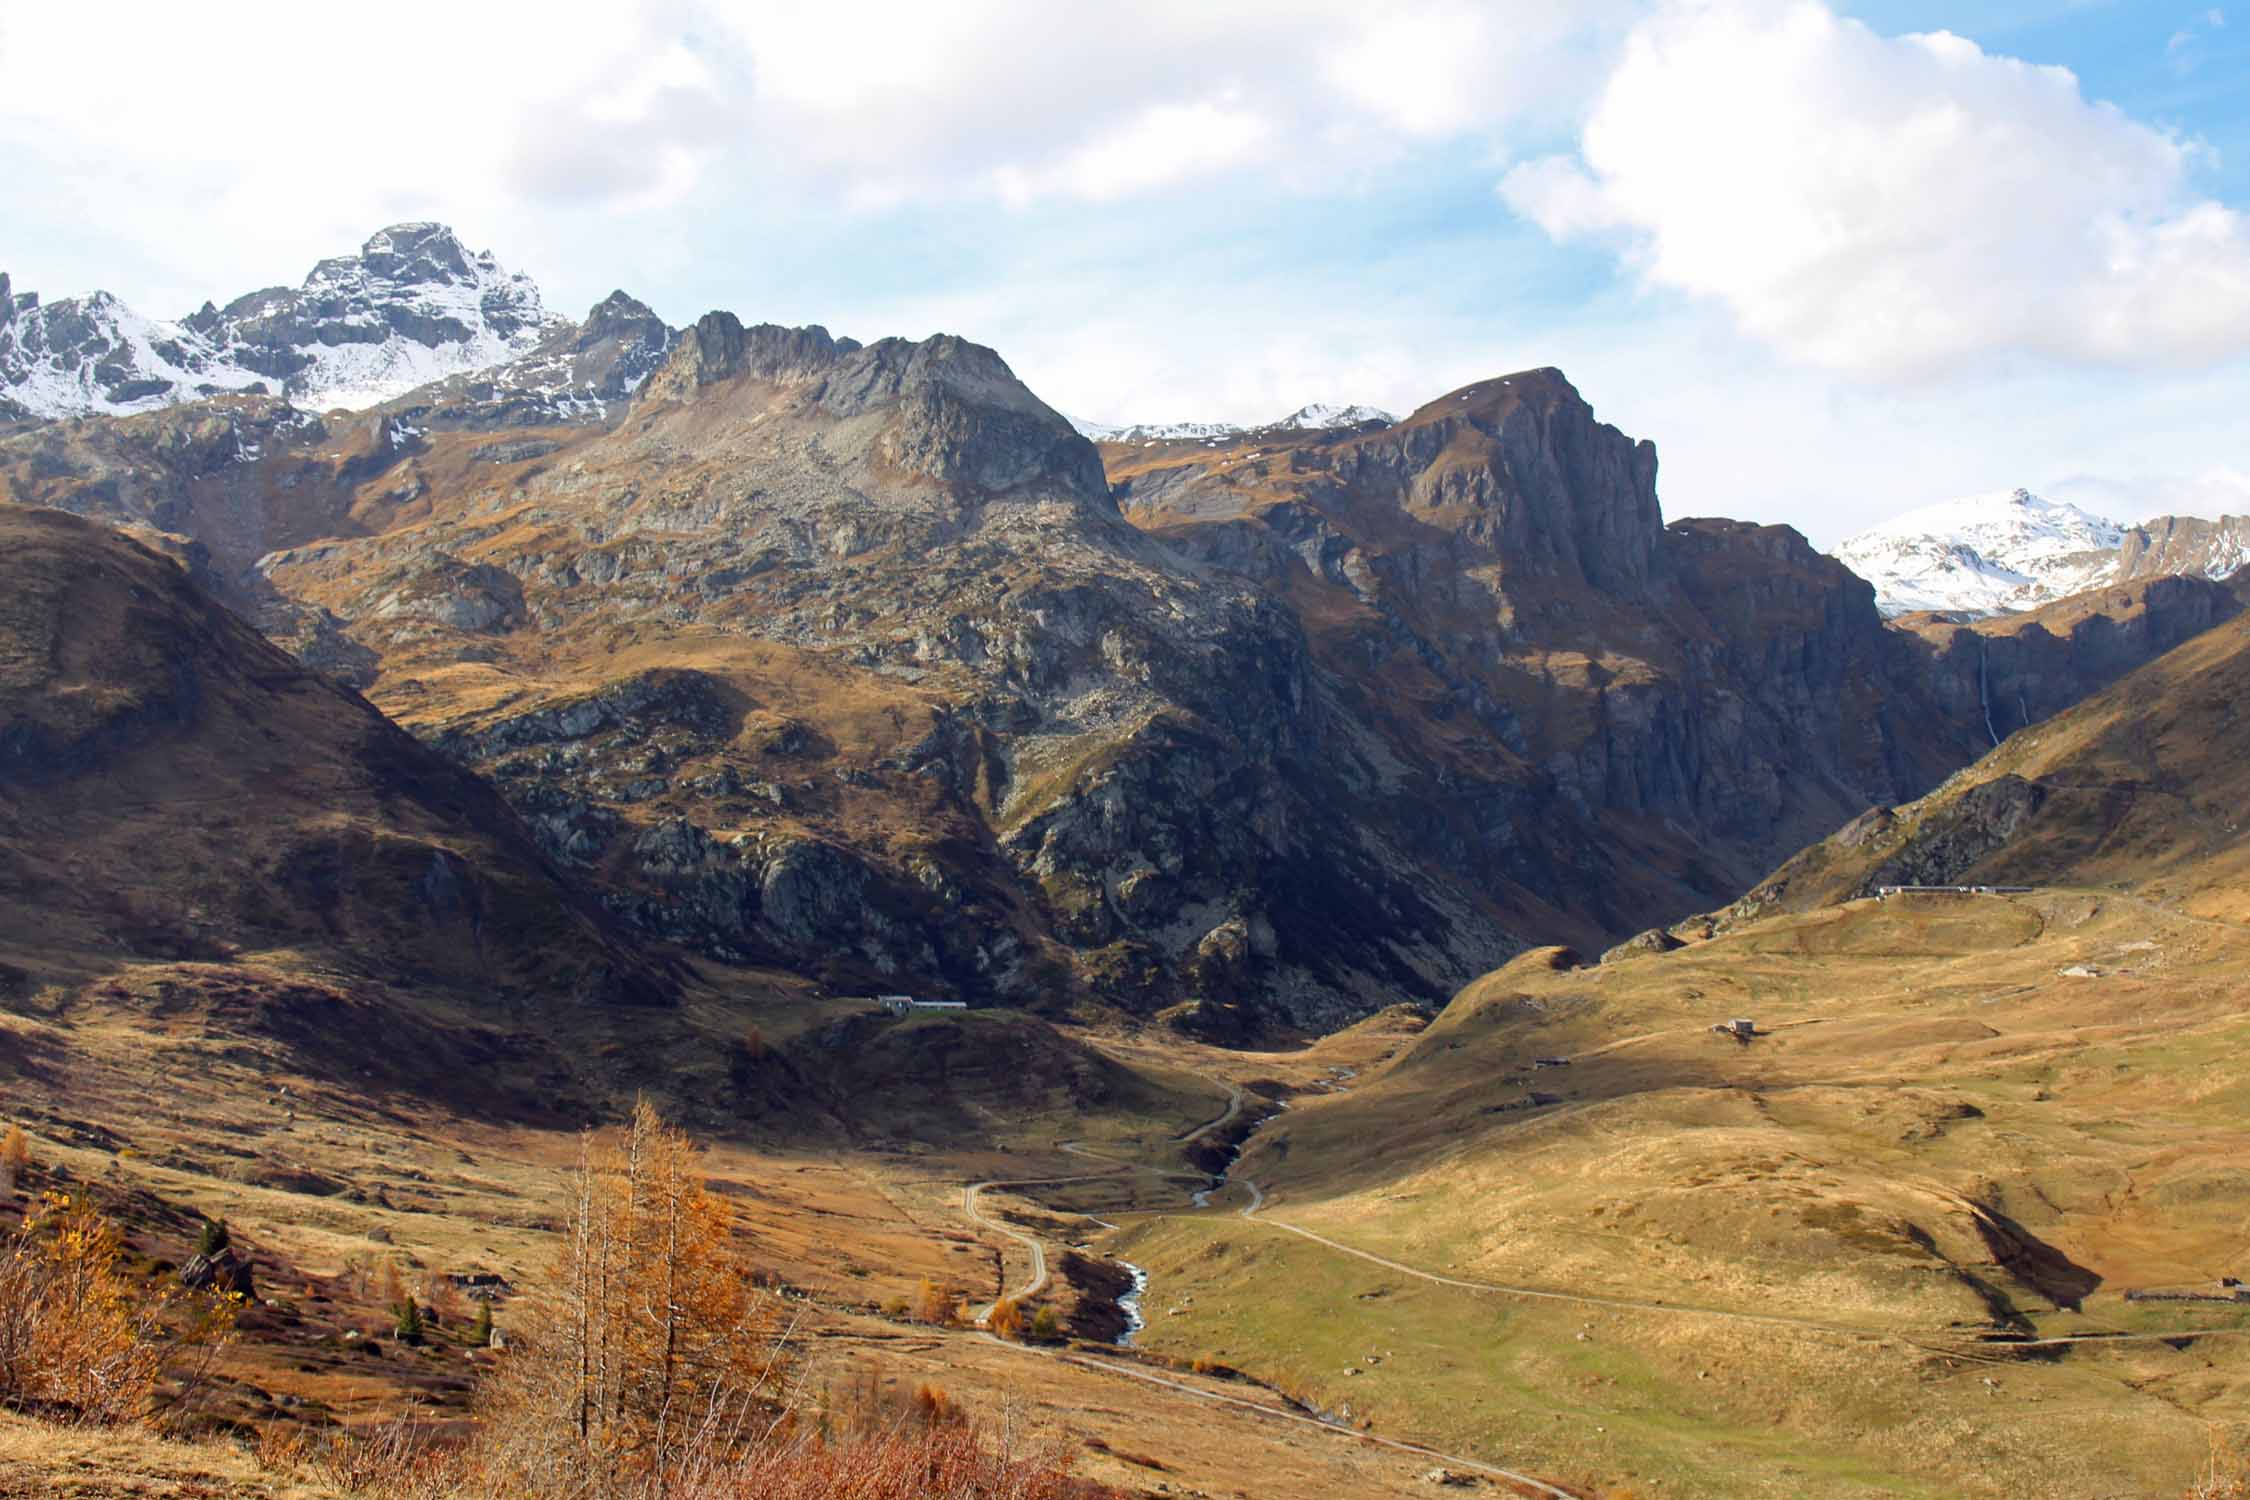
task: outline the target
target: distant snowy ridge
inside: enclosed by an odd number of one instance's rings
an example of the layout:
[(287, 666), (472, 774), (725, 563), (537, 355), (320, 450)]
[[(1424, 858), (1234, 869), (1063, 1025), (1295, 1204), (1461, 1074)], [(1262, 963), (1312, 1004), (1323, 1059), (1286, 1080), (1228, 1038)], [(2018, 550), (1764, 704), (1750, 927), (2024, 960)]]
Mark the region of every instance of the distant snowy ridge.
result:
[(1098, 423), (1073, 417), (1069, 419), (1077, 432), (1094, 442), (1222, 441), (1252, 433), (1282, 430), (1310, 431), (1343, 429), (1372, 423), (1391, 424), (1399, 419), (1393, 414), (1364, 404), (1337, 405), (1314, 402), (1274, 422), (1253, 425), (1201, 422), (1123, 425)]
[(472, 253), (443, 225), (407, 222), (377, 232), (357, 254), (322, 260), (298, 288), (268, 288), (175, 321), (148, 319), (105, 291), (43, 304), (35, 294), (16, 294), (0, 274), (0, 408), (15, 416), (46, 419), (143, 411), (226, 392), (262, 390), (311, 409), (372, 406), (435, 380), (503, 363), (528, 352), (564, 322), (545, 313), (539, 289), (527, 276), (504, 270), (489, 252)]
[(2063, 597), (2135, 578), (2182, 571), (2220, 580), (2238, 570), (2250, 554), (2250, 519), (2231, 517), (2217, 521), (2164, 517), (2133, 527), (2019, 489), (1966, 497), (1917, 509), (1852, 537), (1834, 549), (1833, 556), (1875, 587), (1878, 607), (1887, 616), (1927, 610), (1983, 616), (2028, 610)]

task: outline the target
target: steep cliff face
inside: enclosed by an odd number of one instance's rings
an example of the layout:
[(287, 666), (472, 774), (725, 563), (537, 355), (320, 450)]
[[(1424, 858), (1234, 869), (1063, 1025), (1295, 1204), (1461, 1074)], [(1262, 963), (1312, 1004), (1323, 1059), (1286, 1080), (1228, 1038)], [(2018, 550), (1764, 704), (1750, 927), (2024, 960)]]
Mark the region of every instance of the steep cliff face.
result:
[(2229, 515), (2217, 518), (2162, 516), (2141, 523), (2124, 531), (2117, 561), (2116, 581), (2127, 582), (2178, 574), (2231, 582), (2250, 559), (2250, 516)]
[(1980, 752), (2018, 730), (2069, 708), (2093, 692), (2239, 613), (2250, 579), (2219, 582), (2193, 575), (2145, 578), (2095, 589), (2022, 614), (1966, 623), (1911, 615), (1900, 622), (1928, 653), (1928, 692), (1950, 720), (1969, 722), (1981, 731)]
[(1436, 726), (1471, 720), (1514, 756), (1479, 768), (1508, 831), (1480, 822), (1478, 844), (1546, 846), (1583, 835), (1559, 821), (1558, 804), (1592, 827), (1594, 848), (1631, 851), (1588, 896), (1558, 871), (1541, 872), (1541, 887), (1613, 934), (1697, 888), (1722, 896), (1867, 807), (1914, 797), (1991, 744), (1986, 709), (2005, 700), (2001, 731), (2064, 706), (2233, 611), (2232, 595), (2198, 580), (2173, 580), (2055, 607), (2049, 619), (1887, 627), (1869, 586), (1790, 529), (1708, 519), (1661, 524), (1654, 493), (1655, 452), (1602, 424), (1557, 371), (1541, 369), (1449, 393), (1393, 426), (1340, 434), (1264, 434), (1238, 448), (1144, 442), (1106, 448), (1125, 513), (1155, 534), (1294, 600), (1322, 666), (1372, 699), (1399, 692), (1401, 656), (1444, 685), (1413, 719), (1377, 717), (1401, 759)]

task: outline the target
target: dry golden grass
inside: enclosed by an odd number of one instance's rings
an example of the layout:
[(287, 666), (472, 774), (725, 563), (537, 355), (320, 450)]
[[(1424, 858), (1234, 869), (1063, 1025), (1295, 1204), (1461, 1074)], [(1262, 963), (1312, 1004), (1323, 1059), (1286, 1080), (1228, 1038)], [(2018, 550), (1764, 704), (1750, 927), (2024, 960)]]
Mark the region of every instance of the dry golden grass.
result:
[[(553, 1256), (576, 1133), (448, 1113), (399, 1080), (322, 1076), (230, 1014), (54, 999), (0, 1014), (0, 1043), (40, 1062), (9, 1101), (39, 1167), (98, 1184), (132, 1226), (134, 1253), (177, 1262), (191, 1248), (204, 1217), (221, 1218), (257, 1263), (260, 1295), (214, 1384), (211, 1415), (267, 1428), (336, 1422), (355, 1430), (405, 1417), (442, 1424), (462, 1420), (473, 1388), (500, 1355), (475, 1347), (472, 1317), (443, 1318), (418, 1349), (394, 1341), (381, 1283), (394, 1262), (408, 1292), (449, 1274), (500, 1274), (516, 1289), (495, 1304), (503, 1340), (523, 1329), (525, 1290)], [(907, 1324), (880, 1311), (931, 1286), (935, 1299), (987, 1300), (1024, 1277), (1022, 1250), (960, 1217), (961, 1181), (1080, 1172), (1102, 1165), (1053, 1148), (1058, 1137), (1122, 1158), (1181, 1166), (1179, 1138), (1226, 1106), (1220, 1085), (1181, 1067), (1139, 1068), (1161, 1050), (1119, 1041), (1122, 1064), (1143, 1080), (1088, 1118), (1065, 1090), (980, 1094), (977, 1074), (956, 1075), (953, 1096), (871, 1098), (865, 1107), (887, 1145), (853, 1148), (711, 1133), (703, 1169), (714, 1192), (737, 1207), (741, 1249), (763, 1280), (788, 1290), (810, 1391), (842, 1393), (873, 1358), (879, 1387), (903, 1410), (924, 1383), (985, 1424), (1012, 1408), (1025, 1431), (1148, 1453), (1150, 1431), (1164, 1431), (1171, 1481), (1219, 1494), (1418, 1493), (1421, 1464), (1291, 1423), (1057, 1359), (1051, 1349), (990, 1343), (972, 1332)], [(695, 1078), (724, 1068), (695, 1037), (731, 1036), (756, 1023), (779, 1049), (822, 1010), (804, 995), (704, 993), (685, 1010), (676, 1042), (646, 1017), (571, 1017), (557, 1041), (598, 1073), (611, 1037), (631, 1028), (638, 1057), (679, 1067), (675, 1086), (692, 1099)], [(113, 1447), (88, 1495), (127, 1494), (146, 1479)], [(1079, 1467), (1089, 1478), (1138, 1483), (1148, 1471), (1095, 1451)], [(314, 1494), (314, 1482), (276, 1473), (243, 1494)], [(1053, 1220), (1052, 1247), (1093, 1232), (1084, 1220)], [(1180, 1376), (1219, 1395), (1243, 1392), (1235, 1382)], [(179, 1454), (148, 1459), (148, 1473), (185, 1471)], [(1059, 1284), (1044, 1305), (1067, 1312), (1076, 1293)], [(238, 1472), (231, 1460), (202, 1456), (199, 1473)], [(996, 1105), (1028, 1098), (1036, 1107), (1011, 1120)], [(1344, 1039), (1338, 1047), (1382, 1049), (1397, 1039)], [(1253, 1061), (1267, 1075), (1290, 1062), (1279, 1054)], [(706, 1131), (708, 1106), (687, 1105)]]
[[(1562, 1421), (1526, 1451), (1560, 1473), (1592, 1453), (1653, 1494), (2177, 1494), (2202, 1450), (2202, 1421), (2250, 1409), (2250, 1336), (2075, 1346), (2046, 1360), (1983, 1365), (1973, 1342), (2003, 1314), (2038, 1335), (2250, 1328), (2225, 1305), (2127, 1304), (2125, 1287), (2204, 1284), (2235, 1272), (2250, 1145), (2250, 1029), (2237, 998), (2250, 974), (2250, 936), (2122, 897), (2064, 892), (2023, 899), (1916, 898), (1781, 918), (1667, 955), (1578, 970), (1536, 953), (1472, 986), (1392, 1059), (1268, 1122), (1237, 1170), (1269, 1191), (1265, 1225), (1228, 1219), (1238, 1193), (1207, 1218), (1143, 1220), (1116, 1247), (1155, 1272), (1149, 1345), (1300, 1379), (1317, 1400), (1468, 1444)], [(1280, 1222), (1458, 1281), (1618, 1299), (1575, 1303), (1430, 1284), (1289, 1234)], [(1746, 1047), (1709, 1030), (1734, 1015), (1755, 1017), (1761, 1036)]]

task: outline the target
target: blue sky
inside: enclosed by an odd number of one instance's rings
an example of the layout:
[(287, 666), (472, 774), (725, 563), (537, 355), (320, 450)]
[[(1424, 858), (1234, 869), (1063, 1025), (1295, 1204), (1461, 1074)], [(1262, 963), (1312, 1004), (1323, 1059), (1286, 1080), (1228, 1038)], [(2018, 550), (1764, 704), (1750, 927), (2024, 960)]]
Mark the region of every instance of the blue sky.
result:
[(0, 143), (12, 165), (0, 267), (50, 298), (103, 286), (156, 317), (281, 281), (397, 219), (438, 218), (535, 276), (567, 313), (622, 285), (679, 323), (713, 307), (865, 337), (955, 331), (994, 345), (1051, 404), (1097, 420), (1268, 419), (1309, 401), (1365, 401), (1403, 410), (1486, 374), (1558, 364), (1605, 417), (1659, 445), (1666, 512), (1791, 522), (1823, 544), (1921, 502), (2022, 484), (2127, 518), (2169, 510), (2250, 511), (2250, 458), (2239, 435), (2250, 378), (2250, 9), (2159, 3), (1824, 3), (1820, 0), (1427, 0), (1052, 7), (1023, 0), (832, 7), (787, 0), (674, 0), (549, 8), (533, 28), (507, 9), (394, 0), (377, 28), (347, 13), (245, 0), (218, 13), (150, 4), (90, 10), (24, 0), (0, 16)]

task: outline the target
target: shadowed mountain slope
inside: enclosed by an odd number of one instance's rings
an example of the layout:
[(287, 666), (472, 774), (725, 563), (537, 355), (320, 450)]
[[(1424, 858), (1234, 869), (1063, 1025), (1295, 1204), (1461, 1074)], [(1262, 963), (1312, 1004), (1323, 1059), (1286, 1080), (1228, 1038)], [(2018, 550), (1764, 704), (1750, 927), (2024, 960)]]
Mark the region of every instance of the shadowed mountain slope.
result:
[(178, 566), (105, 527), (58, 511), (0, 508), (0, 938), (18, 982), (88, 972), (121, 959), (221, 961), (260, 956), (460, 991), (538, 996), (543, 1004), (663, 1001), (663, 977), (613, 938), (599, 912), (560, 883), (517, 819), (487, 786), (414, 741), (349, 692), (289, 657), (195, 589)]
[[(1601, 822), (1604, 840), (1633, 854), (1571, 905), (1612, 934), (1696, 890), (1740, 890), (1763, 869), (1872, 804), (1904, 800), (1978, 754), (2007, 729), (2052, 712), (2240, 608), (2230, 590), (2201, 580), (2168, 579), (2053, 606), (2039, 617), (1900, 630), (1884, 625), (1867, 586), (1790, 529), (1700, 518), (1662, 525), (1655, 498), (1655, 451), (1602, 424), (1558, 371), (1538, 369), (1451, 392), (1395, 425), (1336, 434), (1266, 434), (1232, 447), (1204, 442), (1118, 444), (1104, 450), (1127, 515), (1173, 544), (1287, 595), (1304, 621), (1316, 661), (1362, 695), (1397, 739), (1471, 741), (1513, 759), (1504, 779), (1521, 789), (1509, 822), (1527, 842), (1551, 843), (1557, 804)], [(1466, 792), (1473, 770), (1423, 794), (1438, 804)]]

